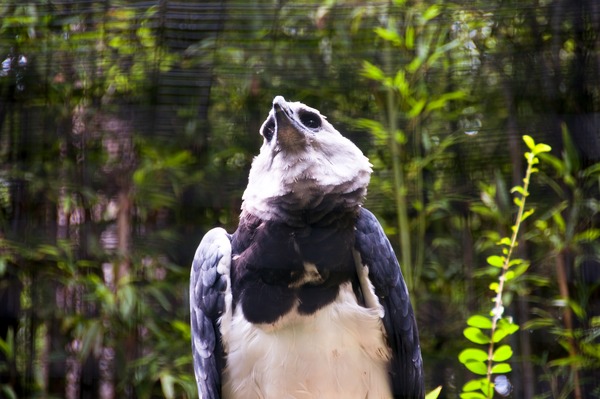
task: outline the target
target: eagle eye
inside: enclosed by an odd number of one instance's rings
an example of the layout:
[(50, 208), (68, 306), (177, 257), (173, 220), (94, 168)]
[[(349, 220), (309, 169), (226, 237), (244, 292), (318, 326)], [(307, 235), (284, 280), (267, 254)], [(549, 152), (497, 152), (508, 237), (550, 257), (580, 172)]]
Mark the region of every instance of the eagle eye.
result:
[(262, 133), (266, 140), (269, 141), (271, 140), (274, 134), (276, 125), (275, 126), (275, 122), (273, 118), (271, 118), (264, 124), (263, 128)]
[(307, 111), (300, 111), (299, 114), (299, 118), (302, 124), (307, 127), (311, 129), (316, 129), (320, 128), (322, 124), (321, 117), (317, 114), (313, 112)]

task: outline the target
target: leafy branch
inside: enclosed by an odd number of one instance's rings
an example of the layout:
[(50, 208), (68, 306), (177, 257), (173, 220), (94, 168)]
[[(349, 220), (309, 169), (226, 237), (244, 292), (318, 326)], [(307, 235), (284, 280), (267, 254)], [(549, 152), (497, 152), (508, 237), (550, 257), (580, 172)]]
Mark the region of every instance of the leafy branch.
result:
[[(513, 258), (513, 253), (518, 244), (518, 233), (523, 222), (534, 213), (534, 208), (526, 210), (526, 200), (529, 195), (529, 188), (531, 175), (539, 170), (534, 166), (539, 163), (538, 154), (548, 152), (552, 149), (547, 144), (536, 144), (530, 136), (524, 135), (523, 139), (530, 151), (524, 154), (527, 161), (527, 169), (522, 185), (514, 186), (510, 192), (515, 194), (513, 201), (518, 208), (516, 219), (511, 228), (512, 232), (511, 237), (503, 237), (496, 245), (502, 248), (502, 255), (492, 255), (487, 258), (487, 263), (494, 268), (498, 268), (498, 281), (490, 284), (490, 289), (495, 292), (494, 305), (489, 316), (479, 315), (473, 315), (467, 321), (468, 326), (464, 331), (465, 337), (475, 344), (487, 345), (487, 351), (477, 348), (468, 348), (459, 353), (459, 361), (464, 364), (466, 368), (475, 374), (485, 377), (469, 381), (463, 386), (462, 399), (476, 399), (493, 398), (494, 390), (502, 395), (507, 395), (511, 388), (510, 383), (504, 374), (509, 373), (512, 369), (508, 361), (513, 356), (513, 351), (510, 345), (506, 344), (496, 347), (496, 345), (506, 337), (518, 331), (519, 326), (512, 322), (512, 318), (504, 316), (503, 296), (506, 283), (522, 275), (529, 266), (529, 262), (519, 258)], [(492, 375), (499, 375), (493, 383)]]

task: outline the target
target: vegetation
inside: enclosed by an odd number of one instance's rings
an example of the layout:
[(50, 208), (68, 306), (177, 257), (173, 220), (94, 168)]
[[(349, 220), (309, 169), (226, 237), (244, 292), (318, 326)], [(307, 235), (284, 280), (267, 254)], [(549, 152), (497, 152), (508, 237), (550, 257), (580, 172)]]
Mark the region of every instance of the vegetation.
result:
[[(492, 255), (487, 258), (488, 265), (492, 267), (491, 274), (497, 274), (497, 282), (490, 283), (490, 288), (495, 294), (493, 302), (494, 306), (488, 315), (474, 315), (469, 317), (467, 321), (468, 326), (464, 331), (465, 338), (476, 344), (487, 345), (487, 351), (477, 348), (466, 348), (459, 355), (459, 361), (475, 374), (486, 377), (469, 381), (463, 387), (462, 399), (472, 399), (493, 398), (495, 391), (506, 397), (511, 392), (511, 386), (507, 379), (504, 375), (512, 370), (510, 364), (506, 362), (512, 358), (513, 351), (510, 345), (506, 344), (496, 347), (502, 340), (518, 331), (519, 326), (513, 322), (512, 317), (504, 317), (506, 287), (509, 282), (519, 279), (529, 267), (529, 262), (512, 256), (518, 244), (518, 236), (520, 228), (524, 221), (535, 212), (533, 208), (526, 210), (525, 206), (529, 191), (530, 180), (532, 174), (539, 171), (535, 165), (539, 163), (538, 155), (551, 151), (550, 147), (544, 144), (536, 144), (532, 138), (526, 135), (522, 137), (530, 150), (525, 155), (527, 166), (522, 185), (518, 185), (512, 188), (511, 192), (516, 194), (514, 202), (518, 209), (515, 221), (511, 228), (511, 236), (502, 237), (496, 244), (501, 249), (502, 255)], [(492, 376), (497, 376), (493, 382)], [(484, 334), (483, 330), (490, 331)]]
[[(475, 390), (490, 397), (489, 360), (499, 364), (515, 398), (600, 398), (597, 376), (599, 361), (600, 145), (598, 139), (600, 28), (593, 2), (526, 1), (333, 1), (277, 2), (258, 0), (239, 2), (47, 2), (6, 0), (0, 9), (0, 397), (196, 397), (190, 353), (187, 301), (189, 266), (195, 247), (205, 231), (217, 225), (234, 229), (249, 165), (260, 144), (258, 129), (275, 94), (302, 101), (319, 109), (368, 155), (375, 167), (366, 205), (375, 212), (394, 244), (414, 300), (421, 336), (428, 390), (441, 385), (440, 398), (459, 398), (467, 381), (480, 381)], [(463, 336), (464, 323), (486, 330), (489, 321), (489, 283), (500, 271), (515, 272), (508, 288), (493, 286), (505, 309), (490, 330), (514, 332), (491, 351), (470, 352), (486, 366), (464, 369), (457, 359), (471, 345)], [(529, 151), (542, 161), (532, 189), (521, 183), (525, 168), (520, 137), (524, 134), (552, 146), (553, 152)], [(515, 215), (507, 187), (515, 187), (536, 211), (535, 218), (521, 218), (522, 238), (507, 245)], [(498, 244), (515, 253), (498, 259)]]

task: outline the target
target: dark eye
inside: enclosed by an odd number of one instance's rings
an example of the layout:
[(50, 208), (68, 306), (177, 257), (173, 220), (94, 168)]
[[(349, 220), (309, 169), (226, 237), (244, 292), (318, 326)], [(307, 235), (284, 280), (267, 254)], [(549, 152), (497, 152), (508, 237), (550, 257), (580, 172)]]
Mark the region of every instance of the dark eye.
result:
[(307, 127), (311, 129), (316, 129), (321, 127), (322, 123), (320, 116), (315, 113), (308, 111), (301, 111), (299, 114), (299, 118), (302, 124)]
[(275, 130), (275, 122), (273, 118), (270, 118), (263, 126), (263, 128), (262, 133), (266, 140), (269, 141), (271, 140), (274, 134)]

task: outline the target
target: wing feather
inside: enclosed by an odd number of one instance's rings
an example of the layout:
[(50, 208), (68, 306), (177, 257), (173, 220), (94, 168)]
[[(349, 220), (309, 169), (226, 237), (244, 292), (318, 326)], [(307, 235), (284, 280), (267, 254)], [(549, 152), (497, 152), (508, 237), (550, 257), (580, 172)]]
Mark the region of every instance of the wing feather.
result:
[(194, 370), (200, 398), (216, 399), (221, 397), (221, 374), (224, 363), (223, 349), (219, 324), (219, 320), (226, 310), (226, 297), (230, 291), (231, 237), (223, 228), (216, 228), (209, 231), (203, 238), (195, 254), (192, 266), (190, 280), (190, 316)]
[(392, 357), (390, 369), (394, 398), (411, 399), (420, 399), (424, 397), (423, 367), (419, 341), (418, 331), (408, 291), (391, 244), (385, 235), (381, 226), (373, 214), (365, 208), (361, 208), (356, 227), (356, 241), (355, 246), (360, 256), (362, 264), (368, 268), (368, 276), (374, 288), (375, 293), (384, 309), (383, 323), (385, 328), (387, 341), (392, 351)]

